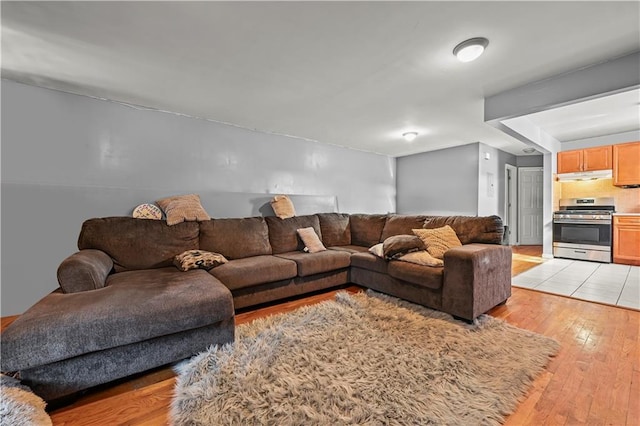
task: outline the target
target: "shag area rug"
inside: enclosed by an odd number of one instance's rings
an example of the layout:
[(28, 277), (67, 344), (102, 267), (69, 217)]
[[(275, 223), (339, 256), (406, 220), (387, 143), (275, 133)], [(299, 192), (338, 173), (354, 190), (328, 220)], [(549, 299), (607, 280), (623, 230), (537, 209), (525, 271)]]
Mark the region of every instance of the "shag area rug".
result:
[(341, 291), (335, 300), (301, 308), (293, 312), (260, 319), (237, 328), (235, 343), (212, 348), (177, 366), (178, 377), (171, 409), (171, 420), (174, 425), (332, 425), (354, 424), (363, 425), (466, 425), (499, 424), (514, 410), (532, 382), (560, 347), (553, 339), (511, 326), (484, 314), (471, 325), (456, 321), (449, 315), (373, 292), (352, 295)]
[(11, 377), (4, 375), (0, 375), (0, 425), (41, 426), (51, 426), (52, 422), (45, 410), (46, 404), (41, 398), (31, 392), (28, 387), (21, 385), (19, 381)]

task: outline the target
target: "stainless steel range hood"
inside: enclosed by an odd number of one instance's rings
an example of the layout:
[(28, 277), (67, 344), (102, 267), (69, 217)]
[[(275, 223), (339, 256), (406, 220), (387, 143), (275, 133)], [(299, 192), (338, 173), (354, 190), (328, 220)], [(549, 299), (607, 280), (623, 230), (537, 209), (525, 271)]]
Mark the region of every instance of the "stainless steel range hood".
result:
[(607, 170), (590, 171), (569, 173), (558, 174), (557, 177), (558, 181), (583, 181), (588, 180), (603, 179), (612, 178), (612, 170), (611, 169)]

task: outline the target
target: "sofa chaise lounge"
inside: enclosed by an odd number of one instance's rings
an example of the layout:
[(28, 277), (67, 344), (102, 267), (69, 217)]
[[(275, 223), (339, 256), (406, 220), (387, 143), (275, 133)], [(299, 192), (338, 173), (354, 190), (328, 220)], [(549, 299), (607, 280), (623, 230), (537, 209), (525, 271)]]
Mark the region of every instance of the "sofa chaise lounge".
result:
[[(511, 294), (511, 249), (501, 245), (503, 229), (500, 217), (423, 216), (323, 213), (286, 219), (257, 217), (189, 222), (169, 226), (163, 221), (115, 217), (91, 219), (83, 223), (78, 242), (79, 251), (63, 261), (58, 270), (59, 288), (39, 301), (16, 320), (2, 334), (2, 372), (18, 372), (21, 379), (45, 400), (53, 400), (81, 390), (186, 358), (212, 345), (232, 342), (234, 338), (234, 314), (237, 309), (346, 284), (353, 283), (443, 311), (468, 321), (506, 301)], [(438, 228), (445, 225), (452, 226), (463, 245), (445, 252), (443, 267), (429, 267), (396, 260), (385, 260), (370, 253), (368, 248), (392, 236), (410, 234), (415, 228)], [(208, 271), (202, 270), (179, 271), (172, 263), (174, 256), (184, 251), (196, 249), (220, 253), (230, 261)], [(312, 226), (328, 250), (307, 254), (296, 230)]]

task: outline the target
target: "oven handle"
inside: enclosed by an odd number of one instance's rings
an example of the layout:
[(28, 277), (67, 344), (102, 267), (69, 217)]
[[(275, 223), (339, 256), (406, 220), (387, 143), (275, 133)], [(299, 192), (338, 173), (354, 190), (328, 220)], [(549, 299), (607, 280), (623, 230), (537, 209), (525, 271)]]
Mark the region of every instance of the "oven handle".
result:
[(588, 224), (605, 225), (609, 225), (612, 223), (611, 220), (606, 219), (600, 220), (562, 220), (554, 219), (553, 222), (555, 224)]

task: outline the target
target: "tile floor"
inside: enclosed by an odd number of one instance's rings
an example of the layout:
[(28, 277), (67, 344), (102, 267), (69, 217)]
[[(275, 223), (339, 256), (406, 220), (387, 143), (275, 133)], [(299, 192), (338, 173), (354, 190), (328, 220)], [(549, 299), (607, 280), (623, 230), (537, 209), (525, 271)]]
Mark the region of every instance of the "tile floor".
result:
[(640, 266), (631, 266), (616, 264), (608, 264), (553, 258), (516, 276), (511, 280), (514, 286), (538, 290), (585, 300), (598, 302), (640, 310)]

